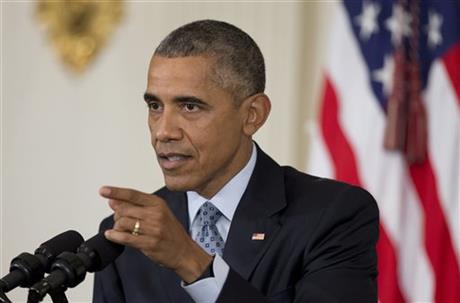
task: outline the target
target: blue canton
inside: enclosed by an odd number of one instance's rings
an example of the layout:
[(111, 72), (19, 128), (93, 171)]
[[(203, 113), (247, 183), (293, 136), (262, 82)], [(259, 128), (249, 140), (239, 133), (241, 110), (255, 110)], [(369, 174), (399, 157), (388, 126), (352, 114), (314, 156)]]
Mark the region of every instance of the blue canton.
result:
[(406, 58), (411, 48), (415, 49), (415, 54), (420, 76), (422, 90), (426, 87), (431, 66), (433, 61), (444, 55), (449, 48), (460, 41), (460, 1), (456, 0), (365, 0), (361, 1), (353, 0), (343, 0), (343, 4), (348, 14), (350, 24), (359, 46), (369, 73), (369, 83), (381, 107), (386, 111), (388, 98), (391, 91), (395, 64), (394, 53), (401, 49)]

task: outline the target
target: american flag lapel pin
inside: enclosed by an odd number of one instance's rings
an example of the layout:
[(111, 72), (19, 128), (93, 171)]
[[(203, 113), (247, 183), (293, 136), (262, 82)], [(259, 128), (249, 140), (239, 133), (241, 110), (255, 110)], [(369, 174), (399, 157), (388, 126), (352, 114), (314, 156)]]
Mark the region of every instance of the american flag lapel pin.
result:
[(261, 241), (265, 239), (265, 233), (254, 233), (253, 232), (252, 237), (251, 239), (257, 241)]

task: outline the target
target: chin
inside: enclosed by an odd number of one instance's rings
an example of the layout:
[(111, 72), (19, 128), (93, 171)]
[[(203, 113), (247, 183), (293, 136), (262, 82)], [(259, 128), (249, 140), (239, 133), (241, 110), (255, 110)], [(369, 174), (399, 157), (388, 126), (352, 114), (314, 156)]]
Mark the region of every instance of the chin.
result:
[(188, 189), (184, 187), (175, 185), (176, 184), (172, 185), (166, 184), (166, 186), (168, 189), (168, 190), (176, 192), (185, 192), (189, 190), (190, 189)]
[(185, 182), (181, 182), (178, 180), (171, 180), (170, 178), (166, 177), (165, 178), (165, 184), (167, 188), (171, 191), (176, 191), (183, 192), (193, 190), (192, 186), (191, 186)]

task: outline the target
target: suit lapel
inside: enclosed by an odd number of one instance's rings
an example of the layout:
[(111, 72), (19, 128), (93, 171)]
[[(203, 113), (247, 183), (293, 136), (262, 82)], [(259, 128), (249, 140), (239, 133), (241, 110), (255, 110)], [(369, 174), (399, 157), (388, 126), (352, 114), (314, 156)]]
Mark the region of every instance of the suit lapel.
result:
[(173, 213), (181, 224), (182, 224), (186, 231), (190, 230), (189, 229), (189, 220), (187, 200), (186, 194), (183, 192), (174, 192), (170, 191), (165, 187), (155, 193), (166, 201), (167, 201), (168, 206)]
[[(279, 217), (278, 212), (286, 206), (284, 187), (284, 179), (281, 167), (258, 148), (257, 162), (247, 188), (237, 208), (231, 224), (228, 237), (225, 246), (223, 258), (229, 265), (234, 270), (247, 280), (271, 243), (275, 237), (280, 227)], [(254, 234), (259, 234), (259, 240), (253, 238)], [(260, 240), (262, 233), (264, 238)]]

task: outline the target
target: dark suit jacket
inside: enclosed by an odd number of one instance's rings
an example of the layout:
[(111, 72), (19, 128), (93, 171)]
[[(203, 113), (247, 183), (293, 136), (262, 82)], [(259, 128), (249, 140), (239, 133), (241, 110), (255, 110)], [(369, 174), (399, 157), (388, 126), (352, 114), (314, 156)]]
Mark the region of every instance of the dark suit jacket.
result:
[[(342, 183), (305, 174), (290, 167), (281, 167), (258, 148), (257, 163), (246, 190), (237, 208), (228, 234), (223, 257), (230, 267), (230, 271), (217, 302), (247, 303), (264, 302), (377, 302), (376, 271), (376, 254), (375, 247), (378, 236), (378, 208), (373, 198), (365, 190)], [(180, 278), (173, 272), (157, 265), (137, 250), (127, 247), (122, 255), (112, 264), (95, 275), (94, 302), (99, 303), (129, 302), (134, 303), (181, 302), (194, 302), (180, 286)], [(156, 194), (164, 198), (175, 215), (188, 231), (187, 194), (162, 188)], [(114, 222), (110, 216), (102, 222), (101, 229), (110, 228)], [(252, 233), (265, 233), (264, 241), (252, 240)]]

